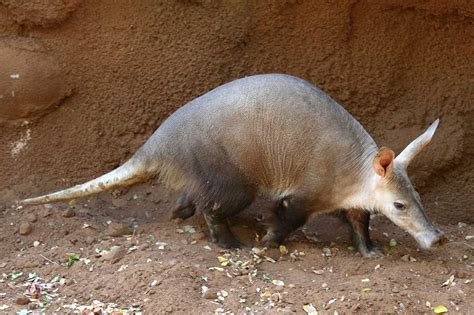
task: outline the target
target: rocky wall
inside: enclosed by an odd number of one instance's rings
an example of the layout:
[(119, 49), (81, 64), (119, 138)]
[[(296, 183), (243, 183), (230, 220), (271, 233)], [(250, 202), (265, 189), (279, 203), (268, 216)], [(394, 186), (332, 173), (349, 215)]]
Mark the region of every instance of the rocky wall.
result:
[(380, 145), (391, 146), (397, 153), (436, 118), (441, 116), (441, 125), (431, 144), (411, 166), (410, 171), (426, 202), (439, 219), (472, 220), (473, 188), (473, 159), (474, 57), (474, 3), (470, 1), (308, 1), (90, 1), (70, 0), (28, 1), (0, 0), (0, 201), (9, 201), (23, 196), (47, 192), (92, 178), (115, 167), (128, 158), (151, 134), (168, 115), (186, 102), (214, 87), (236, 78), (257, 73), (278, 72), (300, 76), (326, 91), (358, 118)]

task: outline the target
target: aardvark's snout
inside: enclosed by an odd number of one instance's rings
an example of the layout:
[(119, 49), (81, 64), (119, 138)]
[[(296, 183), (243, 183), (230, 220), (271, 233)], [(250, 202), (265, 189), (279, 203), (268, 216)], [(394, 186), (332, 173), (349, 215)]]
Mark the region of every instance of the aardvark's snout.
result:
[(436, 247), (438, 247), (446, 243), (448, 240), (444, 235), (442, 231), (435, 227), (434, 227), (428, 231), (423, 232), (419, 233), (415, 236), (415, 238), (420, 246), (421, 247), (425, 249), (430, 249)]

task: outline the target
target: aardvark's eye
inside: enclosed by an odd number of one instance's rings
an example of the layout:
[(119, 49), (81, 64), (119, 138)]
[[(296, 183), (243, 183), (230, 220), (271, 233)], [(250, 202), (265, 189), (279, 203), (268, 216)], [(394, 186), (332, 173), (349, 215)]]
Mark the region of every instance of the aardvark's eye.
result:
[(399, 202), (394, 202), (394, 207), (398, 210), (405, 210), (406, 208), (406, 207), (403, 203)]

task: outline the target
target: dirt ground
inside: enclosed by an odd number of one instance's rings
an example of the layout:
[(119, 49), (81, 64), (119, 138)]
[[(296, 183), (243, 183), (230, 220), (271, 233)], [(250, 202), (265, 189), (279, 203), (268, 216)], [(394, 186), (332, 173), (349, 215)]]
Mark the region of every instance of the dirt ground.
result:
[[(310, 304), (321, 314), (370, 313), (433, 313), (432, 308), (443, 304), (451, 313), (470, 314), (474, 307), (473, 273), (474, 261), (473, 242), (474, 226), (465, 224), (439, 224), (450, 240), (446, 246), (435, 251), (418, 251), (414, 241), (405, 233), (383, 218), (374, 218), (372, 226), (373, 239), (384, 249), (385, 256), (377, 259), (364, 259), (350, 247), (348, 228), (337, 217), (327, 216), (316, 218), (290, 239), (283, 248), (261, 252), (249, 249), (239, 250), (221, 250), (208, 240), (207, 229), (199, 215), (182, 222), (169, 222), (169, 211), (175, 197), (160, 186), (140, 185), (126, 191), (105, 194), (98, 198), (69, 205), (52, 206), (18, 210), (8, 208), (1, 212), (0, 306), (7, 312), (26, 310), (44, 310), (48, 313), (85, 312), (94, 306), (105, 311), (133, 310), (148, 313), (256, 313), (296, 312), (304, 315), (304, 306)], [(233, 222), (233, 228), (241, 239), (250, 246), (258, 244), (255, 231), (260, 231), (254, 220), (253, 211), (249, 211)], [(33, 230), (27, 235), (18, 235), (22, 224), (29, 224)], [(28, 305), (18, 305), (18, 298), (27, 296), (30, 300)], [(68, 262), (75, 254), (78, 259), (68, 268)]]
[[(77, 314), (94, 307), (109, 312), (121, 309), (147, 313), (264, 313), (285, 312), (310, 313), (312, 305), (320, 313), (433, 313), (435, 307), (442, 305), (451, 313), (474, 314), (473, 288), (474, 182), (474, 128), (474, 4), (471, 0), (445, 1), (404, 0), (370, 1), (188, 1), (98, 1), (64, 0), (32, 1), (0, 0), (0, 314), (24, 310)], [(436, 251), (421, 251), (407, 234), (382, 217), (373, 219), (372, 237), (384, 249), (385, 257), (365, 260), (350, 247), (348, 228), (337, 217), (327, 216), (316, 218), (281, 248), (264, 252), (257, 250), (223, 251), (208, 241), (207, 230), (199, 215), (179, 224), (168, 220), (176, 195), (154, 181), (69, 204), (15, 210), (11, 203), (21, 198), (57, 190), (95, 177), (125, 162), (169, 114), (188, 101), (221, 84), (248, 74), (282, 72), (306, 79), (334, 97), (361, 122), (378, 143), (399, 151), (439, 116), (442, 121), (432, 142), (410, 167), (410, 175), (419, 190), (429, 217), (446, 233), (451, 242)], [(258, 204), (234, 221), (234, 230), (248, 245), (257, 244), (259, 227), (255, 220)]]

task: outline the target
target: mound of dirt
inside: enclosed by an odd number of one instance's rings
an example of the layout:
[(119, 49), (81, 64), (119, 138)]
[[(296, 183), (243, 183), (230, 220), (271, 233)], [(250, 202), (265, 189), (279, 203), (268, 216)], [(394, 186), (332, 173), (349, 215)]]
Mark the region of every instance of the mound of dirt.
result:
[(70, 88), (67, 87), (62, 66), (59, 62), (57, 57), (37, 40), (20, 38), (5, 38), (0, 41), (0, 97), (2, 104), (0, 108), (0, 122), (10, 120), (14, 120), (22, 118), (31, 118), (47, 111), (52, 106), (61, 102), (64, 98), (70, 94)]

